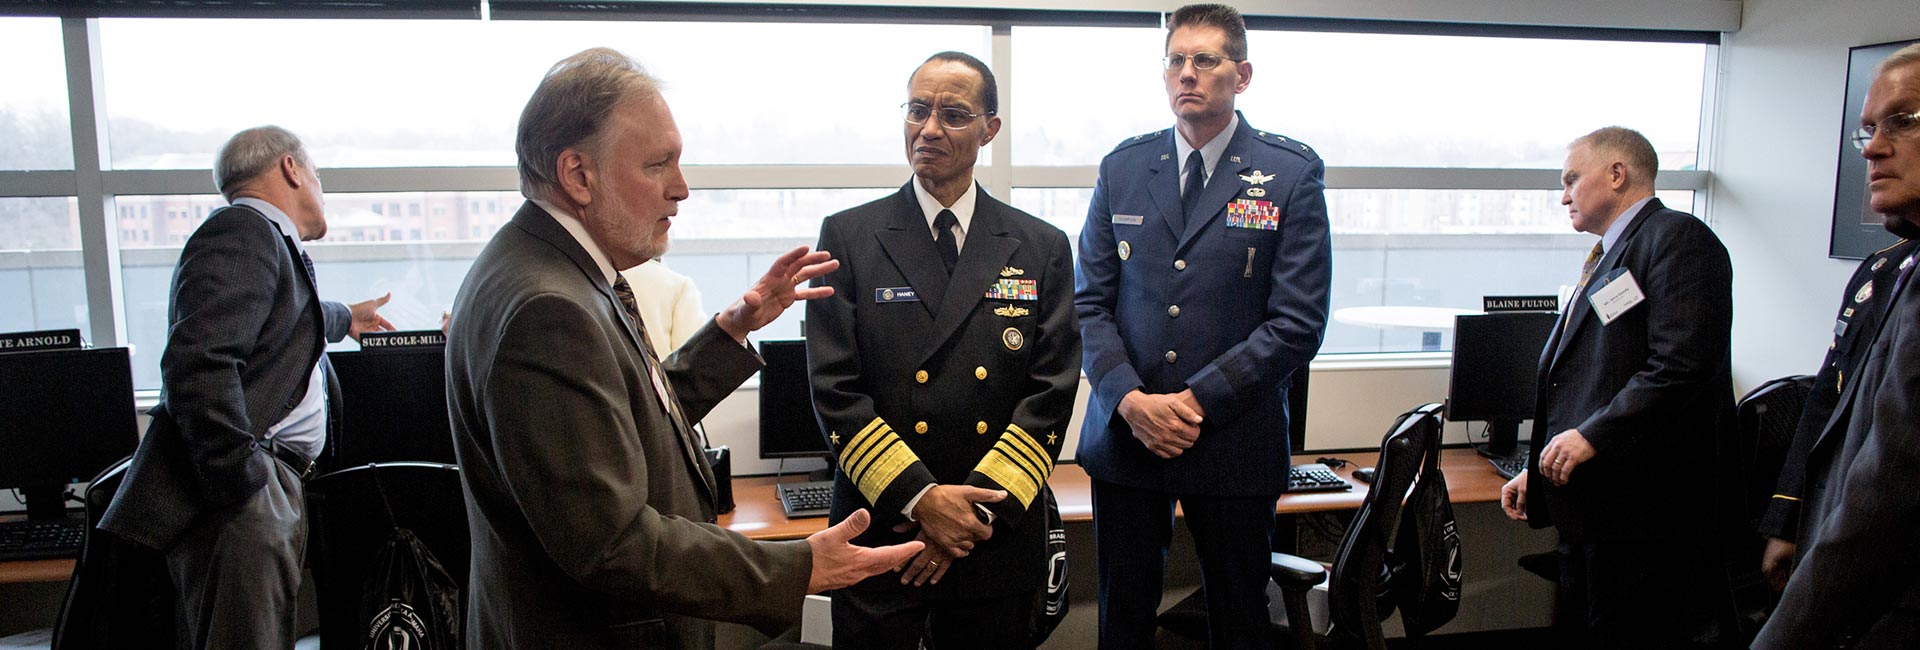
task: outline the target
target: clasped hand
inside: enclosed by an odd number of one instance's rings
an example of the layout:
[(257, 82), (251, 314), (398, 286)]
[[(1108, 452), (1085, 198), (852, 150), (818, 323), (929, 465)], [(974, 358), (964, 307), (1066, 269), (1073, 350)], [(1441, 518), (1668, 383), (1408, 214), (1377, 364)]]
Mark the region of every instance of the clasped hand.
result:
[(1135, 437), (1141, 441), (1150, 452), (1163, 459), (1170, 459), (1180, 455), (1197, 441), (1204, 416), (1203, 410), (1189, 389), (1174, 394), (1149, 394), (1137, 389), (1123, 397), (1117, 411), (1129, 424)]
[(894, 529), (899, 533), (919, 527), (917, 539), (926, 545), (923, 550), (895, 569), (903, 572), (901, 583), (919, 585), (931, 581), (937, 583), (954, 561), (969, 555), (977, 543), (989, 539), (993, 531), (991, 526), (982, 520), (977, 504), (995, 503), (1007, 498), (1007, 492), (962, 485), (937, 485), (927, 490), (913, 507), (915, 521), (903, 523)]

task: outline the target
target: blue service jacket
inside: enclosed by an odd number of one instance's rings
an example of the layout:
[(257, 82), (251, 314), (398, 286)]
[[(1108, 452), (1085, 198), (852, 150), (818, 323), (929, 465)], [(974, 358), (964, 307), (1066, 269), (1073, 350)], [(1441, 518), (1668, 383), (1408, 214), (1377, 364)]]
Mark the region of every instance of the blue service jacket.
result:
[[(1283, 492), (1289, 463), (1287, 395), (1290, 374), (1314, 357), (1322, 341), (1328, 308), (1331, 254), (1321, 159), (1305, 144), (1251, 127), (1242, 117), (1191, 218), (1176, 232), (1181, 203), (1174, 129), (1150, 133), (1125, 141), (1104, 159), (1081, 239), (1075, 301), (1084, 342), (1084, 369), (1093, 387), (1076, 457), (1092, 478), (1180, 495), (1261, 496)], [(1191, 387), (1206, 416), (1198, 442), (1175, 459), (1160, 459), (1147, 450), (1116, 410), (1122, 397), (1137, 388), (1149, 393), (1173, 393)]]

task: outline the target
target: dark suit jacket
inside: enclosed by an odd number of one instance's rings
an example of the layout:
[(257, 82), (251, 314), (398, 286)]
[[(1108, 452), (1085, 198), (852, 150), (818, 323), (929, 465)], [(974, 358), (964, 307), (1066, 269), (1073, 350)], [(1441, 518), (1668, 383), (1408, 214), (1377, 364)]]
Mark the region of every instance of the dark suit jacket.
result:
[[(275, 460), (260, 442), (269, 427), (285, 417), (304, 397), (315, 362), (322, 362), (325, 343), (346, 337), (352, 319), (345, 304), (320, 301), (291, 240), (257, 209), (233, 205), (214, 212), (184, 246), (171, 283), (168, 344), (161, 357), (162, 396), (124, 482), (102, 519), (101, 528), (160, 551), (169, 548), (200, 514), (245, 501), (264, 485)], [(330, 430), (339, 422), (340, 395), (328, 372)]]
[(1879, 330), (1887, 304), (1891, 301), (1899, 263), (1912, 251), (1911, 240), (1903, 240), (1864, 259), (1845, 286), (1836, 318), (1836, 331), (1828, 353), (1814, 378), (1813, 386), (1782, 464), (1775, 491), (1759, 523), (1761, 534), (1789, 541), (1799, 541), (1802, 504), (1820, 501), (1822, 494), (1805, 489), (1807, 457), (1837, 407), (1846, 379), (1856, 373)]
[[(1528, 510), (1532, 527), (1557, 526), (1565, 538), (1578, 541), (1669, 537), (1701, 529), (1711, 506), (1712, 458), (1718, 439), (1731, 433), (1733, 398), (1730, 374), (1731, 268), (1726, 249), (1704, 222), (1685, 213), (1667, 209), (1655, 198), (1644, 207), (1598, 263), (1584, 295), (1574, 297), (1543, 351), (1529, 465)], [(1567, 486), (1553, 486), (1538, 470), (1539, 453), (1553, 436), (1569, 429), (1580, 430), (1597, 454), (1574, 470)], [(1632, 274), (1646, 300), (1603, 325), (1587, 298), (1624, 273)]]
[[(1287, 397), (1292, 373), (1313, 358), (1322, 343), (1329, 301), (1331, 253), (1321, 160), (1304, 144), (1248, 126), (1243, 116), (1198, 202), (1197, 214), (1177, 233), (1173, 221), (1182, 211), (1174, 129), (1142, 135), (1123, 143), (1103, 160), (1081, 239), (1076, 303), (1086, 350), (1084, 368), (1092, 386), (1076, 459), (1093, 478), (1137, 488), (1198, 496), (1274, 496), (1284, 491), (1289, 454)], [(1164, 461), (1145, 449), (1116, 411), (1121, 398), (1135, 389), (1167, 394), (1191, 387), (1206, 415), (1199, 441), (1180, 456)]]
[(1891, 304), (1856, 378), (1848, 380), (1840, 399), (1841, 406), (1828, 421), (1807, 461), (1807, 494), (1821, 497), (1806, 504), (1803, 555), (1780, 602), (1756, 643), (1755, 648), (1910, 648), (1914, 638), (1889, 639), (1885, 627), (1905, 626), (1907, 635), (1920, 617), (1920, 540), (1920, 491), (1912, 487), (1920, 468), (1920, 344), (1920, 296), (1910, 275), (1896, 283)]
[[(606, 277), (583, 247), (553, 217), (529, 201), (476, 258), (456, 298), (448, 347), (448, 399), (455, 449), (462, 468), (472, 545), (466, 631), (468, 648), (711, 648), (713, 619), (753, 624), (774, 632), (797, 621), (812, 564), (806, 542), (759, 544), (715, 525), (714, 481), (690, 429), (675, 424), (657, 393), (640, 349), (646, 342), (620, 306)], [(760, 366), (757, 356), (710, 323), (662, 366), (688, 423), (696, 422)]]
[[(906, 503), (929, 484), (964, 484), (1007, 491), (1010, 498), (990, 506), (995, 514), (994, 535), (952, 566), (940, 583), (916, 590), (930, 597), (976, 598), (1032, 589), (1044, 578), (1045, 518), (1029, 513), (1060, 452), (1078, 388), (1080, 341), (1071, 301), (1071, 250), (1061, 230), (978, 191), (976, 209), (952, 277), (947, 275), (911, 185), (893, 195), (825, 218), (818, 248), (832, 253), (843, 266), (821, 279), (836, 295), (808, 303), (808, 352), (818, 417), (838, 460), (831, 518), (837, 522), (859, 508), (870, 508), (875, 522), (856, 543), (872, 546), (910, 541), (916, 532), (892, 533)], [(869, 579), (898, 582), (897, 573)]]

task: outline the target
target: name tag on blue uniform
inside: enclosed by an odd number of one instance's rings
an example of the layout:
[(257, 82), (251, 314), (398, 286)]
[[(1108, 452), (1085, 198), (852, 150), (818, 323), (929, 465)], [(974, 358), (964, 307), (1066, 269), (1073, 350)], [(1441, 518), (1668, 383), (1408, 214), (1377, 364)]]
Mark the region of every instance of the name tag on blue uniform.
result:
[(1144, 219), (1143, 215), (1114, 214), (1111, 220), (1113, 224), (1120, 225), (1143, 225)]
[(894, 303), (917, 302), (921, 301), (912, 287), (901, 287), (897, 288), (875, 288), (875, 302), (881, 304)]

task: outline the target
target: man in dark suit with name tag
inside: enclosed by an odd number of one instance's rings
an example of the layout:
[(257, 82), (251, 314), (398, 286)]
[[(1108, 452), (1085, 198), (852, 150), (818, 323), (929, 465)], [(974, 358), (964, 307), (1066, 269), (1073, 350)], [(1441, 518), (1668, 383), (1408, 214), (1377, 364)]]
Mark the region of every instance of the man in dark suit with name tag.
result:
[[(1864, 325), (1876, 328), (1863, 364), (1842, 383), (1839, 406), (1820, 433), (1806, 461), (1807, 498), (1802, 511), (1805, 551), (1776, 609), (1753, 646), (1764, 650), (1813, 648), (1910, 649), (1920, 634), (1920, 525), (1920, 493), (1912, 484), (1920, 475), (1920, 343), (1920, 295), (1914, 287), (1915, 256), (1909, 252), (1894, 265), (1898, 270), (1882, 317)], [(1885, 217), (1888, 230), (1909, 239), (1920, 232), (1920, 44), (1898, 50), (1880, 64), (1865, 97), (1859, 129), (1852, 138), (1869, 164), (1868, 188), (1870, 208)]]
[(516, 138), (521, 187), (528, 201), (480, 252), (456, 296), (447, 348), (447, 397), (473, 545), (465, 632), (468, 649), (521, 648), (712, 648), (715, 619), (752, 624), (773, 635), (798, 621), (805, 594), (842, 586), (891, 568), (919, 550), (919, 545), (869, 550), (846, 543), (867, 524), (864, 512), (802, 541), (757, 542), (717, 525), (717, 486), (694, 424), (762, 365), (745, 340), (798, 300), (832, 295), (830, 290), (794, 287), (836, 267), (826, 254), (799, 247), (777, 258), (768, 272), (665, 361), (654, 357), (632, 288), (618, 272), (659, 256), (687, 187), (680, 168), (681, 139), (657, 83), (638, 63), (614, 50), (595, 47), (551, 67), (522, 112)]
[(808, 304), (807, 340), (818, 417), (837, 461), (831, 520), (838, 521), (860, 508), (872, 508), (876, 525), (855, 543), (873, 545), (921, 539), (928, 547), (897, 575), (883, 574), (837, 592), (832, 599), (834, 646), (878, 650), (932, 648), (1032, 648), (1027, 625), (1035, 593), (1050, 576), (1042, 491), (1061, 450), (1078, 386), (1081, 344), (1072, 306), (1072, 257), (1067, 237), (1057, 228), (991, 197), (972, 178), (977, 152), (1000, 131), (997, 87), (988, 66), (966, 53), (944, 52), (930, 57), (910, 78), (904, 119), (906, 152), (915, 177), (891, 196), (829, 216), (822, 224), (819, 248), (835, 255), (844, 265), (821, 279), (835, 294)]
[(177, 595), (177, 646), (196, 648), (291, 648), (297, 636), (296, 609), (307, 539), (303, 485), (339, 422), (341, 397), (323, 351), (327, 342), (393, 327), (376, 312), (386, 297), (350, 305), (319, 300), (312, 265), (302, 243), (325, 236), (324, 200), (317, 171), (297, 137), (269, 125), (236, 133), (221, 149), (214, 168), (215, 186), (232, 205), (213, 212), (185, 243), (173, 277), (167, 345), (161, 356), (162, 396), (124, 482), (102, 519), (101, 528), (164, 553)]
[(1103, 160), (1081, 239), (1076, 301), (1086, 348), (1084, 368), (1092, 387), (1076, 458), (1092, 478), (1100, 596), (1100, 647), (1151, 648), (1176, 500), (1183, 510), (1200, 559), (1211, 648), (1271, 648), (1266, 590), (1275, 504), (1287, 484), (1288, 437), (1290, 376), (1313, 358), (1322, 341), (1328, 308), (1331, 253), (1321, 159), (1303, 143), (1252, 127), (1234, 110), (1235, 99), (1252, 80), (1244, 22), (1237, 11), (1224, 5), (1192, 5), (1177, 10), (1168, 21), (1163, 80), (1176, 127), (1125, 140)]
[(1713, 641), (1717, 612), (1702, 610), (1725, 603), (1725, 585), (1706, 539), (1712, 517), (1713, 455), (1718, 437), (1729, 435), (1733, 412), (1730, 370), (1731, 266), (1725, 248), (1706, 224), (1691, 215), (1666, 208), (1654, 195), (1658, 157), (1641, 133), (1607, 126), (1571, 143), (1562, 178), (1573, 227), (1599, 237), (1542, 355), (1529, 468), (1504, 486), (1502, 505), (1509, 517), (1559, 529), (1560, 569), (1556, 625), (1584, 648), (1672, 648)]

